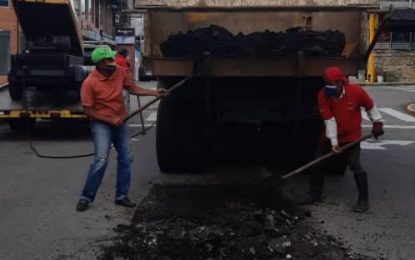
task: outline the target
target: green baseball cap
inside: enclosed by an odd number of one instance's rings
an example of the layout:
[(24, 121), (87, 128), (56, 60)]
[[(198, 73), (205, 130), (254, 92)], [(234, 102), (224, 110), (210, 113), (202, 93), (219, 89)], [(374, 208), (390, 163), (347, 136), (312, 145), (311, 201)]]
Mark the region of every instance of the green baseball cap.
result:
[(113, 59), (117, 52), (106, 48), (100, 47), (96, 48), (95, 48), (91, 54), (91, 59), (93, 63), (97, 63), (103, 59), (107, 58), (111, 58)]

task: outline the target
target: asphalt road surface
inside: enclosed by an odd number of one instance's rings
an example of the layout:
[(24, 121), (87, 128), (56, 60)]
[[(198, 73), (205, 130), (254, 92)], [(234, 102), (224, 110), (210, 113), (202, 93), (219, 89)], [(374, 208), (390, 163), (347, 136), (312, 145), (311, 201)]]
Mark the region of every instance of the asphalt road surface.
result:
[[(113, 204), (115, 180), (115, 153), (112, 153), (105, 177), (93, 206), (88, 211), (81, 213), (75, 212), (75, 206), (84, 182), (91, 158), (63, 160), (39, 159), (31, 152), (24, 136), (10, 131), (7, 125), (0, 123), (1, 156), (0, 163), (0, 259), (93, 259), (99, 252), (99, 246), (108, 243), (114, 234), (112, 230), (117, 224), (129, 222), (133, 210), (121, 208)], [(356, 252), (376, 256), (383, 256), (387, 259), (415, 259), (415, 235), (413, 231), (415, 224), (415, 176), (413, 172), (415, 143), (415, 117), (410, 116), (405, 110), (405, 105), (415, 99), (415, 88), (408, 86), (396, 87), (367, 87), (385, 119), (386, 134), (378, 141), (370, 140), (362, 144), (363, 151), (362, 156), (363, 164), (369, 175), (370, 187), (371, 211), (366, 214), (355, 214), (350, 210), (357, 198), (353, 178), (349, 172), (344, 176), (330, 176), (327, 180), (325, 191), (325, 202), (318, 205), (309, 207), (320, 228), (333, 235), (352, 247)], [(137, 201), (144, 196), (151, 182), (186, 182), (195, 181), (195, 177), (187, 175), (161, 176), (156, 163), (154, 129), (150, 129), (145, 136), (139, 136), (132, 139), (132, 147), (134, 151), (133, 176), (130, 197)], [(41, 153), (53, 155), (68, 155), (92, 152), (92, 147), (87, 126), (82, 127), (77, 124), (68, 123), (57, 125), (40, 121), (34, 143)], [(156, 119), (156, 105), (143, 114), (145, 126), (152, 126)], [(305, 189), (306, 177), (300, 177), (290, 180), (288, 187), (294, 189)], [(196, 177), (198, 182), (212, 181), (212, 176), (218, 176), (222, 173), (216, 169), (212, 169), (207, 174)], [(129, 123), (132, 134), (141, 130), (142, 124), (138, 116)], [(252, 169), (234, 169), (221, 169), (226, 172), (252, 171)], [(370, 122), (364, 120), (365, 131), (370, 131)], [(155, 87), (154, 83), (144, 83), (145, 87)], [(133, 110), (137, 105), (135, 98), (132, 98)], [(149, 98), (141, 99), (144, 104)]]

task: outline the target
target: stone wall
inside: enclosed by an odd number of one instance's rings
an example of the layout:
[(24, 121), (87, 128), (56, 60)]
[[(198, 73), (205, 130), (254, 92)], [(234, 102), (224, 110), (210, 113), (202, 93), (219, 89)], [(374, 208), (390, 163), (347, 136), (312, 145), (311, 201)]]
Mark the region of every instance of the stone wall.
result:
[(381, 51), (377, 50), (375, 54), (375, 67), (377, 75), (384, 75), (384, 82), (415, 82), (415, 52), (407, 51), (391, 51), (393, 52), (385, 51)]
[(372, 5), (379, 6), (379, 0), (289, 0), (291, 1), (283, 0), (135, 0), (135, 7), (150, 5), (173, 6), (181, 7), (190, 6), (204, 6), (221, 7), (244, 6), (312, 6), (319, 5), (323, 6), (350, 5)]

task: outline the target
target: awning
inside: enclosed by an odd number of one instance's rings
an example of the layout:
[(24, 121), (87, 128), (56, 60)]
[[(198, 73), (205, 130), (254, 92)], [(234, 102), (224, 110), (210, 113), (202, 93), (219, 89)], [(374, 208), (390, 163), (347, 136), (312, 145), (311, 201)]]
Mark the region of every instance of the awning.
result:
[(390, 31), (393, 32), (415, 32), (415, 10), (413, 9), (396, 9), (390, 19), (389, 26), (388, 26)]

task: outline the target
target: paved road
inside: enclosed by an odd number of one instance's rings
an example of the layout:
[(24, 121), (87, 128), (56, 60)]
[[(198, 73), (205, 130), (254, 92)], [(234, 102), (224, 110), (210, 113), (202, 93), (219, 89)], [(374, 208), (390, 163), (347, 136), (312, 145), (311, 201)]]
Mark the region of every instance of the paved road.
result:
[[(24, 135), (20, 135), (10, 131), (5, 123), (0, 123), (0, 140), (1, 144), (0, 173), (0, 259), (66, 259), (94, 259), (99, 245), (108, 243), (108, 239), (115, 234), (111, 231), (117, 224), (129, 222), (132, 211), (122, 208), (113, 204), (113, 198), (115, 190), (115, 153), (112, 153), (105, 178), (93, 207), (84, 213), (75, 212), (75, 206), (82, 187), (91, 158), (63, 160), (38, 159), (30, 150)], [(48, 155), (69, 155), (92, 152), (92, 144), (87, 126), (81, 127), (76, 123), (74, 127), (70, 122), (60, 125), (38, 122), (37, 127), (37, 133), (34, 139), (34, 143), (39, 152)], [(144, 195), (150, 181), (158, 172), (155, 160), (154, 147), (154, 135), (149, 135), (144, 138), (138, 137), (133, 140), (132, 147), (134, 151), (133, 174), (131, 197), (137, 199)], [(137, 116), (132, 121), (131, 134), (141, 130), (136, 124), (141, 124)], [(132, 108), (137, 109), (137, 104), (135, 96), (132, 100)], [(143, 115), (147, 118), (155, 108), (153, 107)], [(147, 87), (153, 87), (155, 84), (143, 84)], [(143, 103), (151, 98), (142, 98)]]
[[(83, 184), (90, 158), (74, 160), (57, 160), (39, 159), (30, 151), (24, 137), (9, 131), (6, 125), (0, 124), (1, 153), (0, 164), (0, 259), (93, 259), (98, 245), (107, 243), (116, 224), (128, 222), (133, 211), (117, 207), (113, 204), (115, 163), (114, 152), (111, 158), (107, 173), (93, 207), (84, 213), (77, 213), (74, 208)], [(386, 120), (386, 135), (382, 138), (383, 143), (367, 142), (363, 144), (363, 160), (370, 177), (371, 197), (372, 208), (369, 214), (359, 215), (349, 212), (355, 200), (355, 190), (352, 176), (330, 177), (327, 184), (326, 193), (327, 198), (325, 203), (310, 208), (322, 229), (350, 244), (357, 252), (375, 255), (384, 254), (387, 259), (415, 259), (415, 236), (411, 230), (415, 225), (415, 177), (413, 173), (414, 135), (415, 119), (407, 116), (402, 106), (415, 98), (414, 87), (393, 88), (378, 87), (367, 89), (375, 98), (379, 107)], [(159, 174), (155, 158), (154, 139), (154, 128), (145, 135), (135, 138), (131, 144), (134, 150), (133, 179), (131, 197), (137, 200), (144, 195), (151, 181), (166, 182), (189, 182), (224, 181), (220, 177), (224, 171), (229, 180), (234, 181), (233, 174), (241, 176), (241, 172), (252, 173), (252, 169), (240, 168), (210, 169), (208, 173), (197, 177), (187, 175), (163, 176)], [(41, 121), (35, 140), (36, 147), (43, 153), (56, 155), (65, 154), (75, 154), (92, 150), (87, 127), (53, 126)], [(154, 124), (156, 107), (154, 106), (143, 114), (147, 126)], [(137, 116), (130, 124), (130, 130), (133, 134), (141, 129), (141, 123)], [(305, 179), (301, 177), (294, 180), (294, 187), (304, 187)], [(149, 88), (154, 87), (153, 83), (143, 84)], [(365, 121), (363, 125), (369, 125), (369, 121)], [(133, 109), (137, 106), (133, 101)], [(146, 98), (143, 103), (150, 99)]]

